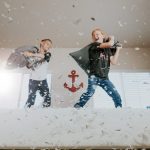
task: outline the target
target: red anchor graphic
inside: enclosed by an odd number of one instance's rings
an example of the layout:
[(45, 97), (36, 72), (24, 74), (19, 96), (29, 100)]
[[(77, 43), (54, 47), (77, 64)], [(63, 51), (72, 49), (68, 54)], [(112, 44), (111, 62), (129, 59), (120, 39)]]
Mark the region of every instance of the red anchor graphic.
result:
[(83, 88), (83, 82), (80, 82), (82, 83), (78, 86), (80, 87), (76, 87), (74, 86), (75, 80), (75, 78), (79, 77), (79, 75), (77, 75), (75, 70), (72, 70), (70, 75), (67, 76), (71, 78), (72, 78), (72, 87), (68, 87), (67, 83), (65, 81), (64, 86), (64, 87), (68, 89), (69, 91), (74, 92), (75, 92), (81, 88)]

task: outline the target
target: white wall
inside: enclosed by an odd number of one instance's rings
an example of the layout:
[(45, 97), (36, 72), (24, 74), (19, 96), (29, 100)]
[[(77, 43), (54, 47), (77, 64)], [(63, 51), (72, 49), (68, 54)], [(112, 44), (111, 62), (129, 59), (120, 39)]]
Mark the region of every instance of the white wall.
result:
[[(52, 50), (52, 56), (49, 67), (49, 74), (51, 74), (51, 84), (52, 102), (52, 106), (55, 107), (72, 107), (76, 101), (78, 101), (79, 98), (82, 93), (86, 90), (87, 86), (87, 76), (84, 72), (77, 64), (69, 55), (69, 53), (78, 50), (73, 48), (68, 49), (64, 48), (56, 48)], [(150, 49), (142, 49), (138, 50), (132, 49), (123, 49), (120, 54), (119, 63), (117, 66), (112, 66), (111, 71), (113, 73), (117, 72), (121, 73), (126, 72), (150, 72), (150, 63), (149, 59), (150, 53)], [(76, 70), (76, 72), (79, 76), (76, 81), (76, 85), (74, 86), (78, 86), (82, 81), (83, 83), (83, 88), (82, 88), (76, 92), (73, 93), (64, 88), (64, 83), (66, 82), (70, 87), (71, 85), (71, 78), (68, 77), (72, 70)], [(7, 58), (13, 49), (5, 49), (1, 48), (0, 51), (1, 56), (0, 60), (0, 64), (1, 68), (4, 67), (5, 62)], [(31, 72), (26, 69), (20, 69), (16, 70), (11, 70), (8, 72), (16, 72), (26, 74), (30, 73)], [(123, 94), (123, 99), (128, 99), (128, 97), (125, 97), (124, 94), (120, 88), (120, 83), (118, 82), (116, 86), (116, 87), (120, 92), (122, 96)], [(87, 106), (91, 106), (93, 105), (93, 101), (91, 99), (87, 105)], [(112, 79), (114, 83), (115, 83), (117, 79), (117, 75), (116, 77)], [(109, 106), (113, 106), (110, 100)], [(149, 83), (148, 85), (144, 84), (149, 88)], [(137, 89), (134, 91), (138, 93)], [(127, 104), (125, 101), (122, 103)], [(128, 84), (126, 81), (124, 84)], [(129, 106), (131, 105), (127, 105), (125, 106)], [(111, 73), (110, 76), (111, 78)]]

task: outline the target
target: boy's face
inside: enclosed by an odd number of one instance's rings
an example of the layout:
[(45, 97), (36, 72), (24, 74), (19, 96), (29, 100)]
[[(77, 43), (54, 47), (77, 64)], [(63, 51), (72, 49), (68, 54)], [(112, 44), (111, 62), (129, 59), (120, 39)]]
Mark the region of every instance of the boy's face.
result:
[(104, 36), (101, 32), (102, 31), (97, 30), (93, 33), (92, 37), (94, 41), (101, 40), (103, 40)]
[(41, 45), (44, 51), (47, 52), (51, 47), (52, 49), (52, 43), (49, 41), (45, 41), (41, 43)]

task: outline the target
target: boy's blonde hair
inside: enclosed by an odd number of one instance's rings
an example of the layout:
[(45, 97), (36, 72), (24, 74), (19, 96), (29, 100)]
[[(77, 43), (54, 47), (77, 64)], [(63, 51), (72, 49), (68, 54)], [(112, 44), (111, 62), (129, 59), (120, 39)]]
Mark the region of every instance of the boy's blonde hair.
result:
[(102, 30), (99, 28), (97, 28), (93, 30), (91, 34), (93, 37), (93, 35), (95, 31), (99, 31), (104, 35), (106, 35), (106, 33)]
[(43, 39), (42, 41), (41, 39), (40, 46), (41, 48), (42, 44), (41, 43), (49, 41), (47, 42), (50, 42), (52, 45), (52, 41), (49, 39)]

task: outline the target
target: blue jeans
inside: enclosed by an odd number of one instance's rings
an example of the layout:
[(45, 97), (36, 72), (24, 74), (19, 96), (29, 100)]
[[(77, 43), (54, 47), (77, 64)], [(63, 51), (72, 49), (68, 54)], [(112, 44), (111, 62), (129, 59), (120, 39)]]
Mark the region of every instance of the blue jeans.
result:
[(120, 96), (118, 92), (110, 80), (106, 79), (102, 79), (93, 75), (91, 76), (90, 76), (88, 80), (88, 84), (87, 91), (81, 95), (81, 96), (78, 103), (75, 104), (74, 107), (83, 107), (87, 102), (93, 95), (95, 92), (97, 86), (99, 86), (103, 88), (112, 99), (114, 102), (114, 104), (116, 108), (118, 107), (122, 107), (122, 103), (121, 103), (122, 101)]
[(36, 97), (36, 92), (39, 91), (40, 95), (44, 98), (43, 107), (50, 107), (51, 103), (51, 99), (48, 85), (47, 80), (45, 80), (39, 81), (30, 79), (29, 82), (29, 92), (28, 99), (25, 106), (29, 108), (33, 105), (34, 105)]

